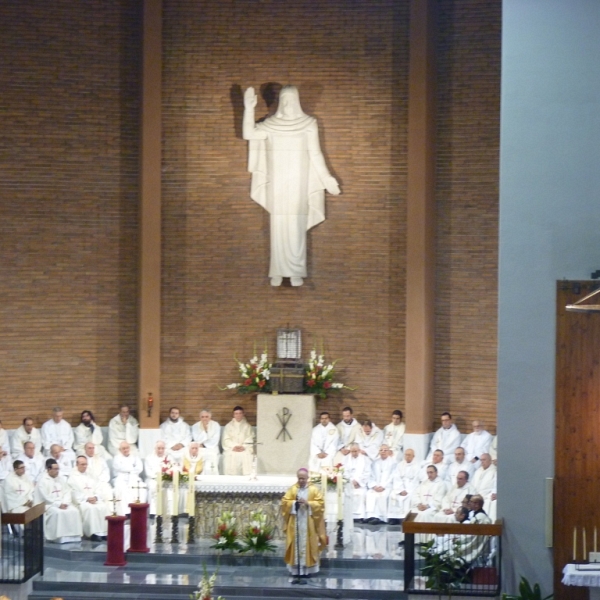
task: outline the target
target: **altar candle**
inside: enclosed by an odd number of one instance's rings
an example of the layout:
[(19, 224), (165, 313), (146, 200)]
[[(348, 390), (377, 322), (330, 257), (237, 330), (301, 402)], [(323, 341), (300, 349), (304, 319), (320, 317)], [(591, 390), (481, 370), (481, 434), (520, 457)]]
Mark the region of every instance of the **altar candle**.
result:
[(324, 470), (321, 474), (321, 483), (322, 497), (323, 495), (325, 513), (326, 515), (327, 493), (327, 475), (325, 471)]
[(194, 495), (195, 490), (194, 481), (192, 471), (189, 475), (188, 488), (187, 510), (189, 517), (195, 517), (195, 493)]
[(156, 515), (164, 516), (163, 515), (162, 490), (162, 474), (160, 471), (157, 476), (157, 485), (156, 508)]
[(583, 559), (585, 562), (587, 554), (586, 545), (586, 530), (584, 526), (583, 531), (583, 538), (582, 542), (583, 550)]
[(577, 536), (577, 532), (576, 527), (574, 527), (573, 534), (573, 561), (577, 560), (576, 559), (576, 550)]
[(343, 478), (341, 473), (337, 473), (337, 517), (338, 521), (343, 520), (343, 513), (342, 500)]
[(173, 510), (172, 515), (176, 516), (179, 515), (179, 472), (177, 469), (173, 469)]

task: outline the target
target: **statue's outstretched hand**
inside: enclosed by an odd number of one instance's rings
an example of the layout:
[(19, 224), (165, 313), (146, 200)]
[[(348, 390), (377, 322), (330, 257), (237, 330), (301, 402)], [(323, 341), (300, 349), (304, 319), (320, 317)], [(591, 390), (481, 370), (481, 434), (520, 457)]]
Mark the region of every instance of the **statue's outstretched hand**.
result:
[(253, 87), (246, 88), (244, 95), (244, 104), (245, 108), (251, 109), (256, 107), (257, 103), (257, 96)]
[(326, 182), (326, 189), (330, 194), (335, 195), (340, 195), (341, 193), (338, 182), (337, 181), (334, 177), (329, 177)]

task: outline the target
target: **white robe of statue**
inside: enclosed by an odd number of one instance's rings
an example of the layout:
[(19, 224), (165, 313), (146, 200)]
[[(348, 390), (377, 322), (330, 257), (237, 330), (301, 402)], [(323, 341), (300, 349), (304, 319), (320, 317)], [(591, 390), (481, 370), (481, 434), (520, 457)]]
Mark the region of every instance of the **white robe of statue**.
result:
[(403, 460), (403, 448), (405, 428), (407, 428), (403, 422), (397, 425), (391, 423), (385, 426), (383, 430), (383, 444), (387, 444), (392, 452), (392, 456), (397, 463)]
[(4, 512), (13, 513), (18, 513), (25, 512), (29, 507), (25, 505), (29, 502), (33, 502), (34, 484), (26, 474), (19, 476), (16, 472), (11, 472), (2, 483), (2, 508)]
[(95, 449), (96, 453), (106, 459), (108, 453), (102, 444), (103, 442), (103, 433), (101, 427), (95, 424), (88, 427), (84, 423), (80, 423), (74, 430), (74, 435), (75, 439), (74, 446), (76, 456), (85, 454), (84, 447), (86, 443), (91, 442), (95, 443)]
[(243, 138), (250, 141), (248, 169), (252, 174), (250, 197), (270, 213), (271, 231), (271, 256), (269, 274), (273, 286), (281, 285), (283, 277), (290, 277), (292, 285), (301, 285), (307, 274), (306, 231), (325, 220), (324, 189), (335, 196), (340, 193), (338, 184), (328, 171), (320, 146), (317, 121), (302, 111), (297, 88), (293, 86), (286, 86), (281, 89), (277, 113), (259, 123), (255, 123), (256, 94), (252, 86), (246, 90), (244, 97)]
[[(231, 420), (223, 429), (222, 445), (223, 449), (223, 469), (225, 475), (250, 475), (252, 470), (252, 464), (254, 455), (252, 444), (254, 441), (253, 431), (251, 426), (244, 417), (241, 421)], [(244, 450), (239, 452), (232, 449), (236, 446), (244, 446)]]
[(117, 505), (117, 514), (122, 515), (130, 514), (130, 509), (129, 504), (136, 502), (139, 497), (141, 503), (146, 502), (147, 496), (147, 490), (145, 485), (139, 477), (143, 469), (143, 465), (141, 459), (137, 456), (130, 455), (126, 456), (120, 452), (114, 457), (112, 467), (114, 476), (113, 483), (115, 497), (121, 501)]
[(73, 429), (68, 422), (63, 419), (56, 423), (52, 418), (43, 424), (41, 430), (41, 435), (44, 454), (46, 457), (50, 457), (50, 449), (53, 444), (57, 444), (61, 446), (69, 459), (74, 462), (75, 458), (75, 454), (73, 450), (74, 438)]
[[(392, 487), (393, 478), (397, 465), (396, 461), (389, 455), (386, 459), (378, 458), (372, 463), (370, 476), (366, 498), (366, 518), (375, 518), (387, 522), (388, 518), (388, 500)], [(382, 487), (384, 491), (378, 491), (373, 488)]]
[(206, 430), (202, 421), (199, 421), (192, 426), (192, 440), (201, 444), (199, 451), (204, 463), (204, 468), (203, 472), (208, 475), (219, 475), (219, 443), (221, 435), (221, 426), (215, 421), (211, 419), (207, 424)]
[[(73, 505), (71, 488), (66, 481), (59, 476), (53, 478), (46, 472), (40, 478), (35, 489), (36, 503), (44, 502), (46, 506), (44, 517), (44, 532), (46, 540), (59, 542), (77, 541), (83, 535), (81, 516), (77, 508)], [(61, 508), (61, 505), (66, 505), (66, 508)]]
[[(312, 429), (311, 437), (309, 463), (309, 471), (314, 472), (319, 472), (322, 468), (333, 467), (338, 446), (339, 436), (336, 426), (329, 421), (325, 426), (319, 423)], [(321, 453), (325, 453), (327, 456), (323, 458), (316, 456)]]
[[(172, 422), (169, 418), (160, 425), (160, 439), (165, 442), (167, 453), (171, 459), (181, 465), (181, 463), (185, 448), (188, 446), (192, 439), (190, 426), (184, 421), (182, 417), (179, 417), (176, 422)], [(173, 450), (173, 446), (180, 444), (184, 447), (177, 450)]]
[(352, 490), (353, 504), (353, 519), (365, 519), (365, 502), (368, 484), (370, 477), (371, 460), (359, 453), (357, 457), (353, 457), (351, 453), (344, 457), (344, 478), (348, 478)]
[(81, 513), (83, 534), (88, 537), (93, 535), (102, 536), (107, 536), (107, 524), (106, 517), (111, 514), (111, 507), (109, 503), (103, 500), (101, 492), (93, 478), (86, 473), (82, 473), (76, 469), (72, 473), (68, 480), (68, 483), (72, 490), (72, 496), (73, 502), (77, 507)]
[(131, 454), (138, 455), (137, 443), (139, 434), (139, 423), (134, 417), (130, 415), (124, 424), (119, 414), (109, 420), (109, 427), (108, 438), (109, 436), (108, 448), (109, 452), (114, 456), (118, 455), (120, 451), (119, 446), (124, 440), (130, 444), (130, 450)]
[(34, 443), (36, 452), (42, 452), (42, 440), (40, 430), (36, 428), (32, 428), (31, 432), (28, 434), (23, 425), (22, 425), (13, 432), (13, 436), (11, 441), (12, 447), (12, 455), (15, 460), (24, 450), (24, 443), (30, 441)]
[(404, 460), (397, 464), (392, 485), (392, 491), (389, 498), (388, 505), (388, 512), (389, 518), (396, 519), (404, 519), (407, 513), (410, 512), (412, 496), (419, 483), (420, 465), (414, 457), (410, 463)]

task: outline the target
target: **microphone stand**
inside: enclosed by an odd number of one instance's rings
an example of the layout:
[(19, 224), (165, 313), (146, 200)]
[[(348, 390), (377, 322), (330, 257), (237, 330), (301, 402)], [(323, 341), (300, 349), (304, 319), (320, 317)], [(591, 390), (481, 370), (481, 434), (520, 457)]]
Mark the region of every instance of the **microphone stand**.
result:
[(296, 555), (297, 571), (297, 575), (292, 579), (292, 584), (306, 585), (308, 583), (301, 578), (300, 571), (301, 570), (300, 563), (300, 551), (299, 528), (299, 514), (300, 504), (297, 499), (295, 503), (296, 515)]

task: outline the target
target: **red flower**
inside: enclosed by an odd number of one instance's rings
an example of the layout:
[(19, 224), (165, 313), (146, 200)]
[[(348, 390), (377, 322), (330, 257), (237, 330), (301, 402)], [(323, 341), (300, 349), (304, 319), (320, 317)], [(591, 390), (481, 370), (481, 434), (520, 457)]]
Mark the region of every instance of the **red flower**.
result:
[(324, 383), (324, 387), (325, 389), (329, 389), (331, 386), (331, 382), (329, 381), (325, 381)]
[(223, 523), (219, 525), (218, 530), (221, 531), (225, 531), (227, 528), (226, 524)]
[(259, 534), (260, 530), (256, 527), (252, 529), (252, 531), (255, 535), (258, 534)]
[(265, 380), (261, 380), (258, 384), (260, 388), (265, 387), (263, 386), (267, 383), (266, 382)]
[(245, 380), (244, 383), (245, 386), (248, 386), (252, 384), (252, 378), (249, 378)]
[(309, 387), (313, 387), (315, 385), (315, 381), (311, 379), (310, 378), (307, 382), (307, 384)]

